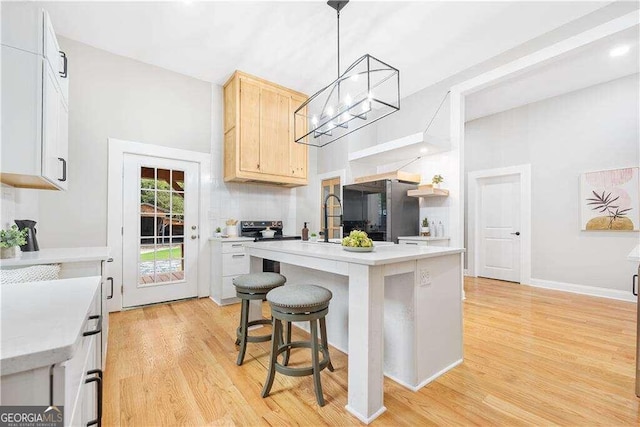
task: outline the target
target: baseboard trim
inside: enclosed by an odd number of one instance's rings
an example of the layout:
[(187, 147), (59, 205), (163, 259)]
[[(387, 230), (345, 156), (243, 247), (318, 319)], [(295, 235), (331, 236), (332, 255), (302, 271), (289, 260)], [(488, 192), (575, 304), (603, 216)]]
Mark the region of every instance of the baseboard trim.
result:
[(385, 373), (384, 375), (394, 381), (406, 388), (414, 392), (416, 392), (445, 373), (459, 365), (463, 362), (463, 359), (461, 358), (450, 365), (437, 372), (433, 375), (427, 378), (421, 382), (414, 386), (392, 375)]
[(529, 282), (523, 284), (540, 288), (563, 291), (573, 293), (586, 295), (605, 298), (625, 301), (630, 302), (637, 302), (637, 298), (632, 292), (605, 288), (581, 285), (554, 281), (531, 278)]
[(358, 419), (365, 424), (369, 424), (374, 420), (385, 412), (387, 408), (383, 406), (375, 412), (375, 413), (368, 417), (362, 415), (349, 405), (346, 405), (345, 408), (346, 410)]

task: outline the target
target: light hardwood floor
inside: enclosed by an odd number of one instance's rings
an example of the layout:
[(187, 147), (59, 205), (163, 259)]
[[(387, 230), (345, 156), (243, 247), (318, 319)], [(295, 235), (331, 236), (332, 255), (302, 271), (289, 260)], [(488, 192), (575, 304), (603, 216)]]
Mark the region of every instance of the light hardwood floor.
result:
[[(413, 426), (436, 425), (640, 425), (640, 400), (634, 395), (635, 351), (635, 304), (539, 289), (486, 279), (466, 279), (467, 299), (464, 303), (465, 362), (415, 394), (385, 378), (385, 404), (388, 410), (373, 425)], [(238, 305), (219, 307), (208, 298), (155, 306), (112, 314), (105, 379), (103, 425), (157, 426), (162, 425), (354, 425), (361, 424), (344, 409), (347, 397), (347, 356), (331, 348), (335, 372), (322, 371), (322, 383), (327, 404), (321, 408), (316, 405), (311, 377), (294, 378), (277, 375), (270, 398), (262, 399), (260, 393), (265, 378), (269, 343), (249, 344), (243, 367), (236, 366), (235, 328), (238, 322)], [(303, 332), (294, 330), (294, 335), (304, 336)]]

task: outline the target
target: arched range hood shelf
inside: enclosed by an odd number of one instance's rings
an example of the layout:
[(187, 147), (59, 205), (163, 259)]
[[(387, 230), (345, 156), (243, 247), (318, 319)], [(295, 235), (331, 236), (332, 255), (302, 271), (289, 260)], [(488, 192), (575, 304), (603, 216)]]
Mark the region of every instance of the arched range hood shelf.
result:
[(425, 132), (419, 132), (407, 136), (350, 153), (348, 157), (349, 161), (374, 165), (382, 165), (401, 161), (405, 160), (409, 160), (450, 150), (450, 140), (426, 134)]

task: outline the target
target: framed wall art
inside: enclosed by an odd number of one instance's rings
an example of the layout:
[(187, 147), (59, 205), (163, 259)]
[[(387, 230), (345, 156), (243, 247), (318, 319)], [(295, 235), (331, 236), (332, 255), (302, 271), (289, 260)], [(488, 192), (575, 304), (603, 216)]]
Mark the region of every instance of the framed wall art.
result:
[(617, 169), (585, 173), (580, 176), (581, 229), (588, 231), (638, 231), (640, 223), (640, 179), (638, 166), (629, 168)]

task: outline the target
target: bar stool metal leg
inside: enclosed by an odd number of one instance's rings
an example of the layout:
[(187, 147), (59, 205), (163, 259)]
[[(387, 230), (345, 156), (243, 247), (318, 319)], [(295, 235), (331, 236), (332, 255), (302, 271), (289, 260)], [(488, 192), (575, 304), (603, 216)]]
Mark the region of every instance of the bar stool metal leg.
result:
[(327, 355), (328, 363), (327, 367), (332, 373), (334, 370), (334, 368), (331, 362), (330, 355), (328, 351), (329, 347), (328, 348), (328, 343), (326, 329), (326, 321), (325, 317), (319, 318), (320, 326), (321, 344), (323, 348), (327, 350)]
[(321, 383), (320, 378), (320, 372), (319, 359), (318, 355), (319, 349), (317, 337), (317, 322), (315, 319), (310, 321), (311, 346), (312, 354), (312, 361), (314, 384), (314, 389), (316, 394), (316, 398), (319, 405), (322, 406), (325, 404), (323, 396)]
[[(291, 343), (292, 335), (292, 323), (288, 321), (286, 323), (287, 330), (286, 331), (286, 339), (284, 343), (283, 342), (284, 345), (289, 344)], [(283, 362), (283, 366), (287, 366), (289, 361), (290, 355), (290, 349), (288, 346), (287, 349), (284, 353)]]
[(239, 330), (240, 334), (240, 347), (238, 356), (237, 361), (237, 365), (242, 365), (244, 358), (246, 350), (247, 345), (247, 341), (248, 327), (247, 328), (249, 313), (249, 300), (243, 298), (241, 306), (241, 322)]
[(273, 384), (275, 376), (275, 366), (278, 354), (278, 349), (279, 345), (277, 337), (279, 337), (282, 331), (282, 324), (279, 319), (273, 318), (272, 328), (271, 353), (270, 358), (268, 374), (266, 382), (265, 382), (261, 396), (264, 398), (268, 396)]

